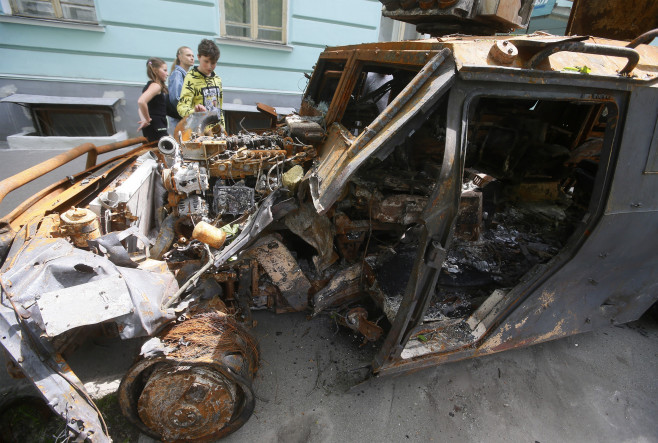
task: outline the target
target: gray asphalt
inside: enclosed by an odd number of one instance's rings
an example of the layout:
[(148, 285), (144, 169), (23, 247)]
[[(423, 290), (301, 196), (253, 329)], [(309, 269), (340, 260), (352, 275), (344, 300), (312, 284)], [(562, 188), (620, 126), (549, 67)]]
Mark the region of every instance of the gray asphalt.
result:
[[(358, 368), (368, 363), (374, 349), (344, 330), (339, 330), (330, 318), (324, 317), (307, 320), (303, 314), (276, 315), (258, 311), (255, 315), (258, 324), (252, 332), (260, 343), (261, 366), (254, 384), (258, 402), (253, 416), (242, 428), (221, 441), (226, 442), (262, 441), (267, 442), (422, 441), (513, 442), (658, 442), (658, 404), (658, 387), (656, 365), (658, 354), (658, 320), (650, 315), (628, 325), (616, 326), (526, 348), (441, 366), (393, 378), (377, 378), (352, 388), (364, 373)], [(134, 340), (127, 343), (90, 342), (77, 351), (68, 362), (85, 383), (92, 382), (111, 390), (120, 376), (131, 364), (140, 342)], [(44, 159), (52, 153), (0, 150), (0, 178), (5, 178)], [(9, 195), (0, 206), (0, 214), (6, 214), (11, 208), (49, 182), (65, 177), (85, 164), (80, 158), (73, 166)], [(6, 390), (12, 382), (2, 373), (0, 385)]]

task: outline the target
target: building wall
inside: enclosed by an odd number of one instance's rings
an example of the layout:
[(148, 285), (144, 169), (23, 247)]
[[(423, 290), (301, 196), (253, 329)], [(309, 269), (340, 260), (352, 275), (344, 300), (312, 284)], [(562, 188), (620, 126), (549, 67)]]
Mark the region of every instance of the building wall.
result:
[[(288, 0), (288, 42), (284, 45), (243, 42), (220, 38), (220, 0), (95, 0), (98, 25), (56, 27), (39, 20), (9, 18), (8, 1), (1, 1), (0, 34), (0, 99), (12, 93), (78, 96), (120, 96), (124, 99), (119, 105), (117, 127), (135, 136), (138, 119), (136, 101), (146, 80), (145, 60), (153, 55), (171, 63), (179, 46), (190, 46), (196, 54), (196, 46), (202, 38), (214, 39), (220, 48), (221, 56), (216, 71), (222, 78), (227, 102), (251, 104), (261, 101), (274, 106), (298, 107), (306, 82), (305, 73), (310, 73), (319, 53), (327, 46), (361, 43), (378, 40), (381, 4), (378, 0)], [(0, 139), (22, 130), (30, 121), (20, 106), (0, 102)]]

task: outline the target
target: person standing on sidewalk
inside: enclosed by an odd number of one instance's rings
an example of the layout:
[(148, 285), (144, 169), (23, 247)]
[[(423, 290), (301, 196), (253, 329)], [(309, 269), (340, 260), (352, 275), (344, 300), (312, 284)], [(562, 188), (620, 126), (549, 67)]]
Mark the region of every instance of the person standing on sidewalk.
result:
[(197, 57), (199, 62), (199, 65), (190, 69), (185, 77), (181, 94), (178, 104), (177, 109), (181, 117), (185, 117), (194, 112), (218, 111), (221, 125), (225, 129), (224, 117), (222, 112), (223, 100), (223, 95), (221, 78), (215, 74), (214, 70), (220, 55), (219, 47), (212, 41), (204, 38), (199, 44)]
[[(169, 104), (172, 110), (177, 114), (179, 113), (176, 110), (181, 93), (184, 79), (188, 71), (194, 64), (194, 60), (195, 60), (193, 52), (189, 47), (181, 46), (176, 53), (176, 58), (171, 68), (171, 73), (168, 79), (169, 100)], [(169, 118), (169, 126), (172, 131), (180, 120), (180, 116), (176, 117), (172, 116), (172, 112), (168, 112)]]
[(138, 113), (140, 118), (138, 130), (142, 130), (143, 135), (147, 138), (149, 142), (158, 140), (162, 137), (168, 135), (166, 118), (167, 112), (168, 91), (165, 83), (167, 78), (168, 73), (166, 64), (162, 59), (155, 57), (150, 57), (147, 62), (146, 69), (149, 80), (142, 90), (142, 93), (138, 100)]

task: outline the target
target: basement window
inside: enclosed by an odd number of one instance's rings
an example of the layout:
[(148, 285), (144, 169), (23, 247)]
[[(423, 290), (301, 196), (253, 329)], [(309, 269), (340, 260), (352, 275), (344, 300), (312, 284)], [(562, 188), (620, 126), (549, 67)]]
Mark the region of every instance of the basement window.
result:
[(116, 98), (96, 98), (47, 96), (20, 94), (15, 94), (1, 100), (3, 102), (16, 103), (29, 109), (37, 136), (83, 137), (88, 136), (110, 136), (116, 133), (114, 121), (114, 106), (120, 100)]

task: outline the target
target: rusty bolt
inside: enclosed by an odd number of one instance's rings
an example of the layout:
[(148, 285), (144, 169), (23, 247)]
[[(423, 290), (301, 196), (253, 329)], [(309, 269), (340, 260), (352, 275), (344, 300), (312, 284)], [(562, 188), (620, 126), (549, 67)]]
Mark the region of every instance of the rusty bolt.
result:
[(506, 40), (505, 40), (502, 42), (503, 46), (506, 46), (510, 43)]

